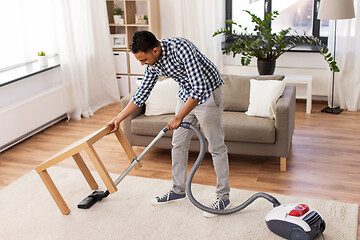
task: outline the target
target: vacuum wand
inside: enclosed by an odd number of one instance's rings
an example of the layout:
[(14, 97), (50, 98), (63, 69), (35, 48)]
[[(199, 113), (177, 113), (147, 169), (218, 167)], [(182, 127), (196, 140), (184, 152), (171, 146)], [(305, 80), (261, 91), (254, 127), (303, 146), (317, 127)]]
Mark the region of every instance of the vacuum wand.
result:
[[(117, 186), (133, 168), (139, 163), (142, 158), (152, 147), (159, 139), (163, 137), (168, 130), (165, 126), (152, 141), (142, 152), (138, 157), (134, 158), (130, 165), (113, 183)], [(85, 209), (87, 209), (94, 205), (97, 202), (108, 196), (110, 194), (108, 190), (104, 191), (100, 191), (96, 190), (93, 192), (85, 198), (78, 204), (78, 208)], [(187, 126), (188, 125), (181, 123), (185, 126)]]

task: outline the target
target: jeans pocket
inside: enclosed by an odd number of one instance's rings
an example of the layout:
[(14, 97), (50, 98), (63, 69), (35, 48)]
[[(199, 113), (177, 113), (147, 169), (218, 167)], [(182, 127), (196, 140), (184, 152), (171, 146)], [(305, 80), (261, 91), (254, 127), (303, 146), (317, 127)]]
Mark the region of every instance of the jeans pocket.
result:
[(213, 91), (212, 96), (214, 100), (216, 107), (220, 107), (223, 103), (223, 97), (222, 86), (219, 86), (218, 88)]

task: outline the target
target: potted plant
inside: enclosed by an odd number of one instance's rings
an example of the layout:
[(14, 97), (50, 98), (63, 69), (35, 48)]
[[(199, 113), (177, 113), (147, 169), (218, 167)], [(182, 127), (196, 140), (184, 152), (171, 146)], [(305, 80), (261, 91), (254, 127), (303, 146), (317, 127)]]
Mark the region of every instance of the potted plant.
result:
[(276, 11), (270, 12), (263, 20), (258, 17), (247, 10), (243, 10), (251, 16), (253, 24), (255, 23), (254, 33), (249, 33), (246, 27), (242, 27), (241, 25), (236, 23), (231, 20), (227, 20), (224, 22), (237, 26), (245, 32), (237, 33), (235, 30), (231, 31), (229, 27), (217, 30), (212, 37), (222, 34), (233, 40), (231, 44), (226, 45), (223, 50), (224, 55), (232, 53), (234, 58), (237, 54), (241, 54), (241, 62), (242, 66), (246, 66), (250, 64), (252, 57), (256, 57), (258, 70), (260, 75), (272, 75), (275, 69), (276, 60), (286, 51), (303, 44), (311, 45), (316, 47), (329, 65), (331, 71), (339, 72), (339, 70), (331, 54), (326, 46), (317, 38), (313, 36), (308, 36), (304, 33), (303, 35), (291, 35), (292, 28), (289, 28), (282, 30), (278, 33), (273, 33), (269, 23), (276, 18), (280, 14)]
[(145, 15), (144, 14), (143, 19), (145, 25), (148, 24), (148, 17), (149, 16)]
[(115, 8), (113, 9), (113, 13), (114, 23), (117, 24), (124, 24), (124, 20), (122, 15), (123, 15), (124, 12), (123, 11), (121, 8)]
[(43, 67), (48, 65), (48, 59), (45, 53), (46, 52), (41, 51), (39, 52), (38, 53), (38, 62), (40, 67)]

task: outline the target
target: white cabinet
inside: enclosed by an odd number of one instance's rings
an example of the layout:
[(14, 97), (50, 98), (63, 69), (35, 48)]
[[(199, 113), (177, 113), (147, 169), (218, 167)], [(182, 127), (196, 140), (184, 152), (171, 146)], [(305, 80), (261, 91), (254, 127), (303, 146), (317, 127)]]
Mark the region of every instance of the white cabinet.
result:
[(129, 54), (130, 64), (130, 73), (133, 74), (138, 74), (143, 75), (145, 70), (145, 65), (141, 65), (141, 63), (135, 58), (134, 54), (130, 52)]
[(128, 75), (118, 75), (116, 76), (118, 81), (118, 86), (120, 94), (121, 97), (125, 96), (129, 94), (129, 80)]
[(127, 57), (126, 52), (124, 52), (116, 51), (115, 53), (114, 51), (114, 56), (116, 69), (116, 73), (119, 74), (127, 74), (128, 72), (127, 61)]
[(142, 76), (130, 76), (130, 86), (131, 90), (130, 90), (131, 92), (137, 89), (138, 86), (136, 82), (137, 80), (141, 80), (142, 78)]

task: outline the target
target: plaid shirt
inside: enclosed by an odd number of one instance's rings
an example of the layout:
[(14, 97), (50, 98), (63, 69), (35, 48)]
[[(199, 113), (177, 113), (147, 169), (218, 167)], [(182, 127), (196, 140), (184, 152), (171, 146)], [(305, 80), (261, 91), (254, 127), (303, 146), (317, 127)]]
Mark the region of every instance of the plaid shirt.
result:
[(146, 65), (145, 73), (136, 94), (132, 97), (132, 101), (138, 106), (142, 106), (150, 95), (150, 93), (160, 76), (174, 79), (180, 86), (178, 94), (182, 101), (186, 102), (189, 97), (200, 101), (199, 104), (203, 103), (210, 97), (212, 92), (220, 85), (224, 83), (217, 68), (206, 56), (202, 54), (194, 44), (188, 40), (183, 38), (173, 38), (169, 39), (164, 39), (160, 40), (161, 50), (161, 55), (159, 60), (152, 66)]

